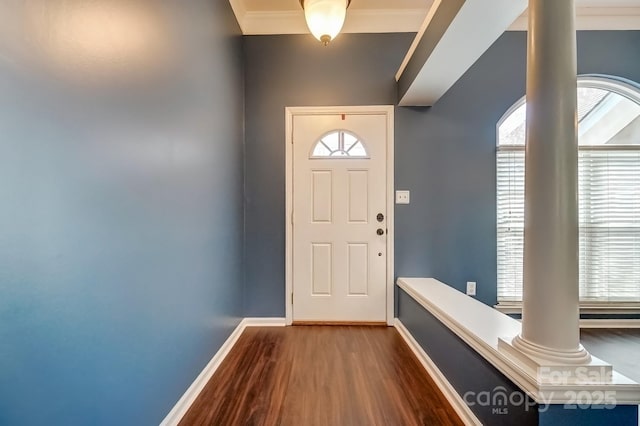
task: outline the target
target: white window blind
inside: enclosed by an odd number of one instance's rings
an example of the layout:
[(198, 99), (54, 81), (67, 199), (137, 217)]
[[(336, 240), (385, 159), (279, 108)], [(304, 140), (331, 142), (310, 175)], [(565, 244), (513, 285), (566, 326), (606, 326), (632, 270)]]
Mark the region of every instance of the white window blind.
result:
[(580, 292), (582, 301), (602, 301), (609, 302), (640, 301), (640, 149), (604, 150), (590, 150), (582, 149), (579, 158), (580, 253)]
[(499, 150), (497, 156), (497, 268), (498, 302), (516, 302), (522, 300), (523, 266), (523, 258), (524, 202), (524, 149), (515, 149), (511, 150)]
[[(579, 245), (580, 273), (580, 295), (582, 301), (597, 302), (640, 301), (640, 149), (624, 149), (606, 150), (581, 148), (579, 155), (579, 197), (580, 219)], [(497, 151), (497, 209), (498, 293), (500, 302), (516, 302), (522, 300), (523, 263), (524, 197), (524, 151), (521, 147)]]
[[(580, 230), (579, 234), (580, 290), (581, 303), (640, 302), (640, 104), (616, 94), (598, 89), (588, 88), (579, 93), (580, 146), (579, 153), (579, 210)], [(524, 182), (525, 170), (524, 135), (526, 108), (524, 103), (502, 121), (499, 131), (500, 142), (497, 153), (497, 259), (498, 299), (500, 303), (518, 302), (522, 301), (524, 226)]]

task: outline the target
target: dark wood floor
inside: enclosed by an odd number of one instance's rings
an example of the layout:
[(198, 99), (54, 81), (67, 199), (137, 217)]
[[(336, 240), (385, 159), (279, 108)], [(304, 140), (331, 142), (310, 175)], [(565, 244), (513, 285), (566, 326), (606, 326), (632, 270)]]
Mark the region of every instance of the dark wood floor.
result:
[(593, 355), (612, 364), (615, 370), (628, 377), (640, 383), (640, 329), (581, 329), (581, 342), (586, 349)]
[(301, 426), (324, 425), (330, 426), (385, 425), (462, 425), (459, 418), (394, 328), (351, 326), (298, 326), (281, 328), (247, 328), (232, 350), (183, 419), (180, 425), (284, 425)]

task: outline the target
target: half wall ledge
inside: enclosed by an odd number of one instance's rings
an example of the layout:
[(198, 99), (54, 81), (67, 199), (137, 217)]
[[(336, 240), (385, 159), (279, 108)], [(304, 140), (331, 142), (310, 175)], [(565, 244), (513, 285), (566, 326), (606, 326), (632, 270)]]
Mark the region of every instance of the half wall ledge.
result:
[[(495, 422), (500, 411), (493, 407), (479, 407), (473, 398), (469, 399), (470, 390), (476, 395), (505, 387), (518, 389), (537, 404), (535, 416), (528, 416), (529, 421), (519, 424), (562, 424), (557, 422), (570, 421), (575, 424), (596, 424), (606, 419), (616, 418), (615, 424), (637, 426), (640, 397), (640, 384), (617, 372), (608, 363), (594, 357), (588, 364), (575, 366), (539, 364), (519, 355), (518, 349), (511, 347), (512, 338), (520, 334), (521, 328), (520, 322), (433, 278), (397, 278), (397, 284), (400, 289), (398, 301), (398, 318), (448, 379), (458, 393), (483, 422)], [(500, 424), (508, 424), (507, 416), (503, 416)]]

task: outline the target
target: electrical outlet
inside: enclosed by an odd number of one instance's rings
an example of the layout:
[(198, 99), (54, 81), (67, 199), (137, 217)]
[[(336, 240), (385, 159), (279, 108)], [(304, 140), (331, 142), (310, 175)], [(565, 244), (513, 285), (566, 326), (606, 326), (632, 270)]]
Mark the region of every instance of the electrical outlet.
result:
[(396, 204), (410, 204), (410, 191), (409, 191), (403, 190), (405, 191), (396, 191)]
[(467, 282), (466, 285), (466, 294), (471, 296), (475, 296), (476, 294), (476, 282)]

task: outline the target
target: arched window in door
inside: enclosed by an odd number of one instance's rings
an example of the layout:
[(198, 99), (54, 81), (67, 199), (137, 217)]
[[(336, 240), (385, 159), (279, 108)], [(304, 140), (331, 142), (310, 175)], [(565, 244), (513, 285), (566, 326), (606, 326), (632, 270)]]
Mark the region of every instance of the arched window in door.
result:
[(327, 158), (331, 157), (356, 158), (369, 158), (368, 153), (364, 144), (356, 135), (345, 130), (335, 130), (321, 137), (315, 145), (312, 151), (311, 158)]

